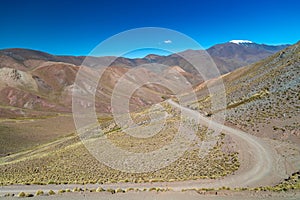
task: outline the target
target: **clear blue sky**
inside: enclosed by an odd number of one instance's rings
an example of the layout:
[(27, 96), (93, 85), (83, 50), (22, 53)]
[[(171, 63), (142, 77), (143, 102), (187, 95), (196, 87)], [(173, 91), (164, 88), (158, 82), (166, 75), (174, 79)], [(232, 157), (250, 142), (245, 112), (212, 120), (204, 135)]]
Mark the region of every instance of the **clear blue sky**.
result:
[(247, 39), (259, 43), (273, 44), (294, 43), (300, 40), (300, 1), (296, 0), (175, 0), (111, 0), (107, 1), (77, 0), (70, 1), (56, 0), (0, 0), (0, 15), (1, 26), (0, 31), (0, 48), (11, 48), (16, 47), (36, 49), (54, 54), (75, 55), (86, 55), (100, 42), (118, 33), (129, 29), (141, 27), (162, 27), (177, 30), (193, 38), (206, 48), (218, 43), (222, 43), (234, 39)]

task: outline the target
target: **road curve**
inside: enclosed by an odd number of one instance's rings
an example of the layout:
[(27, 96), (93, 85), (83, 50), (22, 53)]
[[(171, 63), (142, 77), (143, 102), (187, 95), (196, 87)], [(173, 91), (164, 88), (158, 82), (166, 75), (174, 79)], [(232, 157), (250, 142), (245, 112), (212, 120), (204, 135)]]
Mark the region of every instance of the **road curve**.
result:
[(16, 194), (21, 191), (34, 193), (36, 191), (41, 189), (45, 191), (50, 190), (59, 191), (57, 190), (78, 187), (96, 188), (100, 186), (104, 188), (137, 188), (142, 189), (147, 188), (158, 187), (165, 188), (170, 187), (175, 191), (181, 191), (181, 189), (202, 188), (218, 188), (223, 186), (230, 187), (256, 187), (266, 185), (271, 185), (278, 182), (287, 176), (285, 168), (285, 163), (283, 162), (282, 155), (279, 155), (272, 145), (266, 141), (242, 131), (229, 127), (217, 122), (213, 121), (209, 118), (203, 116), (198, 112), (182, 106), (169, 99), (168, 103), (173, 106), (181, 109), (181, 111), (192, 118), (197, 118), (202, 125), (210, 125), (209, 127), (217, 130), (221, 130), (232, 137), (236, 142), (238, 149), (241, 166), (234, 174), (220, 179), (206, 179), (176, 182), (143, 183), (119, 183), (99, 185), (100, 184), (89, 184), (85, 186), (72, 184), (70, 185), (45, 185), (41, 186), (37, 185), (32, 185), (26, 186), (22, 185), (0, 186), (0, 196), (6, 193), (14, 193)]
[[(282, 173), (282, 168), (284, 165), (283, 160), (273, 147), (265, 141), (260, 138), (254, 136), (240, 130), (229, 127), (203, 116), (198, 112), (182, 106), (178, 104), (171, 100), (167, 100), (171, 105), (181, 109), (181, 112), (193, 118), (197, 119), (200, 124), (208, 126), (213, 129), (224, 132), (235, 140), (238, 147), (239, 156), (241, 164), (240, 169), (233, 175), (228, 176), (221, 180), (211, 181), (208, 183), (204, 181), (200, 180), (197, 185), (201, 187), (203, 186), (208, 187), (214, 188), (223, 186), (234, 187), (254, 187), (268, 184), (272, 184), (277, 181), (278, 181), (287, 176), (286, 174)], [(282, 167), (278, 167), (280, 164)], [(278, 169), (281, 169), (279, 172)]]

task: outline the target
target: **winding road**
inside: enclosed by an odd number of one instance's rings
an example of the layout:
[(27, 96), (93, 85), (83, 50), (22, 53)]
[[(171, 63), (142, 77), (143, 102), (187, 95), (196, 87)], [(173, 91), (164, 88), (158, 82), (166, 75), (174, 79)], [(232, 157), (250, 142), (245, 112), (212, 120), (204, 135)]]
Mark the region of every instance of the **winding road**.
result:
[(180, 108), (182, 112), (186, 115), (195, 119), (203, 125), (208, 126), (212, 129), (219, 131), (221, 130), (231, 137), (236, 143), (238, 147), (239, 157), (241, 165), (238, 171), (233, 175), (228, 176), (221, 180), (205, 181), (200, 180), (195, 182), (193, 186), (215, 188), (223, 186), (234, 187), (254, 187), (264, 185), (274, 184), (274, 181), (277, 182), (283, 178), (286, 178), (287, 176), (285, 168), (284, 160), (281, 155), (279, 155), (272, 145), (270, 145), (267, 141), (249, 134), (240, 130), (235, 129), (218, 122), (214, 121), (209, 118), (203, 116), (198, 112), (182, 106), (178, 104), (171, 100), (167, 101), (173, 106)]
[(121, 183), (100, 185), (96, 184), (83, 186), (81, 185), (46, 185), (42, 186), (32, 185), (27, 186), (21, 185), (4, 186), (0, 188), (0, 196), (7, 193), (14, 193), (16, 194), (21, 191), (33, 193), (38, 190), (42, 190), (47, 191), (52, 190), (56, 191), (63, 189), (78, 187), (96, 188), (100, 186), (104, 188), (138, 188), (140, 189), (156, 187), (166, 188), (169, 187), (176, 191), (181, 191), (182, 189), (201, 188), (218, 188), (223, 186), (230, 187), (256, 187), (264, 185), (272, 185), (287, 177), (285, 166), (286, 164), (282, 155), (278, 154), (273, 144), (268, 141), (254, 136), (240, 130), (235, 129), (212, 120), (209, 118), (203, 116), (198, 112), (179, 105), (171, 100), (166, 101), (172, 106), (180, 108), (183, 113), (194, 119), (199, 119), (200, 123), (216, 130), (224, 132), (232, 138), (237, 144), (241, 166), (234, 174), (221, 179), (212, 179), (196, 180), (177, 182), (144, 183)]

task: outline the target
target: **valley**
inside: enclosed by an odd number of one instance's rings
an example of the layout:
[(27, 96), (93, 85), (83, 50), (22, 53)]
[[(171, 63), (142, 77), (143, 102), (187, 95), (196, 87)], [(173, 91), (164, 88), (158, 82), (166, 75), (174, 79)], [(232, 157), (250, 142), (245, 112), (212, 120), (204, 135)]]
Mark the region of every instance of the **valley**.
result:
[[(94, 193), (102, 192), (112, 198), (133, 198), (138, 193), (144, 193), (146, 199), (150, 191), (159, 193), (158, 199), (165, 195), (170, 199), (173, 194), (189, 196), (196, 198), (205, 193), (205, 199), (216, 199), (214, 193), (221, 194), (220, 200), (232, 197), (238, 199), (247, 193), (256, 194), (258, 198), (268, 194), (272, 197), (280, 199), (281, 191), (286, 191), (286, 198), (298, 199), (300, 185), (299, 86), (300, 42), (293, 45), (273, 46), (261, 45), (254, 43), (239, 44), (235, 41), (217, 45), (207, 50), (214, 60), (221, 76), (204, 81), (184, 59), (180, 59), (181, 54), (197, 55), (191, 50), (167, 56), (150, 55), (144, 58), (134, 59), (107, 57), (95, 57), (100, 66), (81, 66), (84, 57), (56, 56), (41, 52), (22, 49), (14, 49), (0, 50), (0, 144), (0, 181), (1, 187), (0, 196), (16, 196), (21, 192), (34, 195), (39, 189), (47, 195), (51, 189), (56, 195), (52, 198), (79, 198), (75, 194), (95, 198)], [(127, 97), (126, 91), (114, 92), (120, 78), (125, 79), (129, 85), (136, 85), (153, 80), (166, 84), (145, 84), (136, 90), (129, 99), (129, 112), (115, 114), (116, 110), (123, 111), (123, 104), (111, 105), (112, 96), (121, 99)], [(88, 110), (94, 108), (97, 123), (80, 131), (74, 122), (74, 104)], [(223, 100), (222, 93), (216, 89), (221, 80), (224, 85), (226, 96), (224, 109), (213, 105)], [(83, 82), (79, 86), (75, 84), (76, 74), (83, 69), (83, 76), (89, 77), (89, 81)], [(184, 84), (191, 85), (192, 91), (182, 91), (177, 95), (166, 86), (182, 89)], [(77, 89), (85, 94), (74, 103), (72, 96)], [(95, 89), (88, 82), (97, 79), (98, 74), (103, 74)], [(95, 101), (91, 103), (87, 97), (94, 92)], [(119, 121), (115, 119), (126, 119), (127, 114), (133, 121)], [(106, 68), (98, 67), (109, 63), (112, 65)], [(42, 195), (41, 199), (50, 198)], [(193, 95), (197, 97), (195, 102)], [(118, 193), (113, 195), (107, 193)]]

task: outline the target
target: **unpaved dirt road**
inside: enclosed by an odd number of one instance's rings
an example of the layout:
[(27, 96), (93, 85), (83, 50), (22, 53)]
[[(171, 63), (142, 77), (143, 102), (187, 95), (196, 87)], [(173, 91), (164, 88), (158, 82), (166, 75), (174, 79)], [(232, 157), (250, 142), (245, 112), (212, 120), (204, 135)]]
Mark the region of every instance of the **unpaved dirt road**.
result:
[[(45, 196), (41, 197), (41, 196), (34, 197), (28, 199), (40, 200), (38, 199), (49, 200), (94, 200), (152, 200), (212, 200), (241, 200), (239, 199), (248, 200), (298, 200), (300, 197), (300, 193), (266, 193), (252, 194), (254, 193), (248, 194), (241, 193), (235, 194), (211, 194), (201, 195), (195, 192), (165, 192), (161, 193), (151, 192), (130, 192), (128, 193), (120, 193), (116, 194), (102, 193), (86, 193), (82, 194), (78, 193), (70, 193), (61, 195), (49, 196)], [(12, 197), (5, 197), (2, 199), (9, 200), (19, 199), (18, 198)]]
[(222, 179), (215, 179), (197, 180), (177, 182), (147, 183), (122, 183), (99, 185), (99, 184), (82, 186), (83, 185), (54, 185), (36, 186), (38, 185), (20, 186), (16, 185), (0, 187), (0, 196), (1, 196), (7, 193), (12, 193), (17, 194), (21, 191), (32, 193), (40, 189), (46, 192), (50, 190), (59, 191), (57, 190), (78, 187), (96, 188), (100, 186), (104, 188), (137, 188), (141, 189), (155, 187), (167, 188), (168, 187), (172, 188), (175, 192), (181, 191), (182, 189), (201, 188), (218, 188), (223, 186), (230, 187), (256, 187), (266, 185), (271, 185), (277, 183), (288, 176), (285, 167), (287, 166), (281, 154), (278, 154), (273, 145), (266, 140), (253, 136), (242, 131), (224, 125), (202, 116), (198, 112), (185, 107), (183, 107), (170, 100), (168, 102), (173, 106), (180, 108), (182, 112), (191, 117), (199, 119), (200, 123), (204, 125), (209, 125), (212, 129), (221, 130), (232, 137), (237, 143), (241, 166), (237, 172)]
[(198, 112), (185, 107), (181, 106), (170, 99), (168, 102), (173, 106), (180, 108), (183, 113), (197, 120), (201, 124), (216, 130), (224, 132), (235, 140), (238, 147), (239, 157), (241, 165), (238, 171), (233, 175), (228, 176), (221, 180), (212, 180), (208, 181), (204, 180), (194, 181), (184, 185), (190, 187), (194, 186), (203, 187), (215, 188), (223, 186), (234, 187), (255, 187), (263, 185), (271, 185), (287, 177), (284, 159), (281, 154), (280, 156), (272, 145), (267, 141), (249, 134), (240, 130), (229, 127), (203, 116)]

